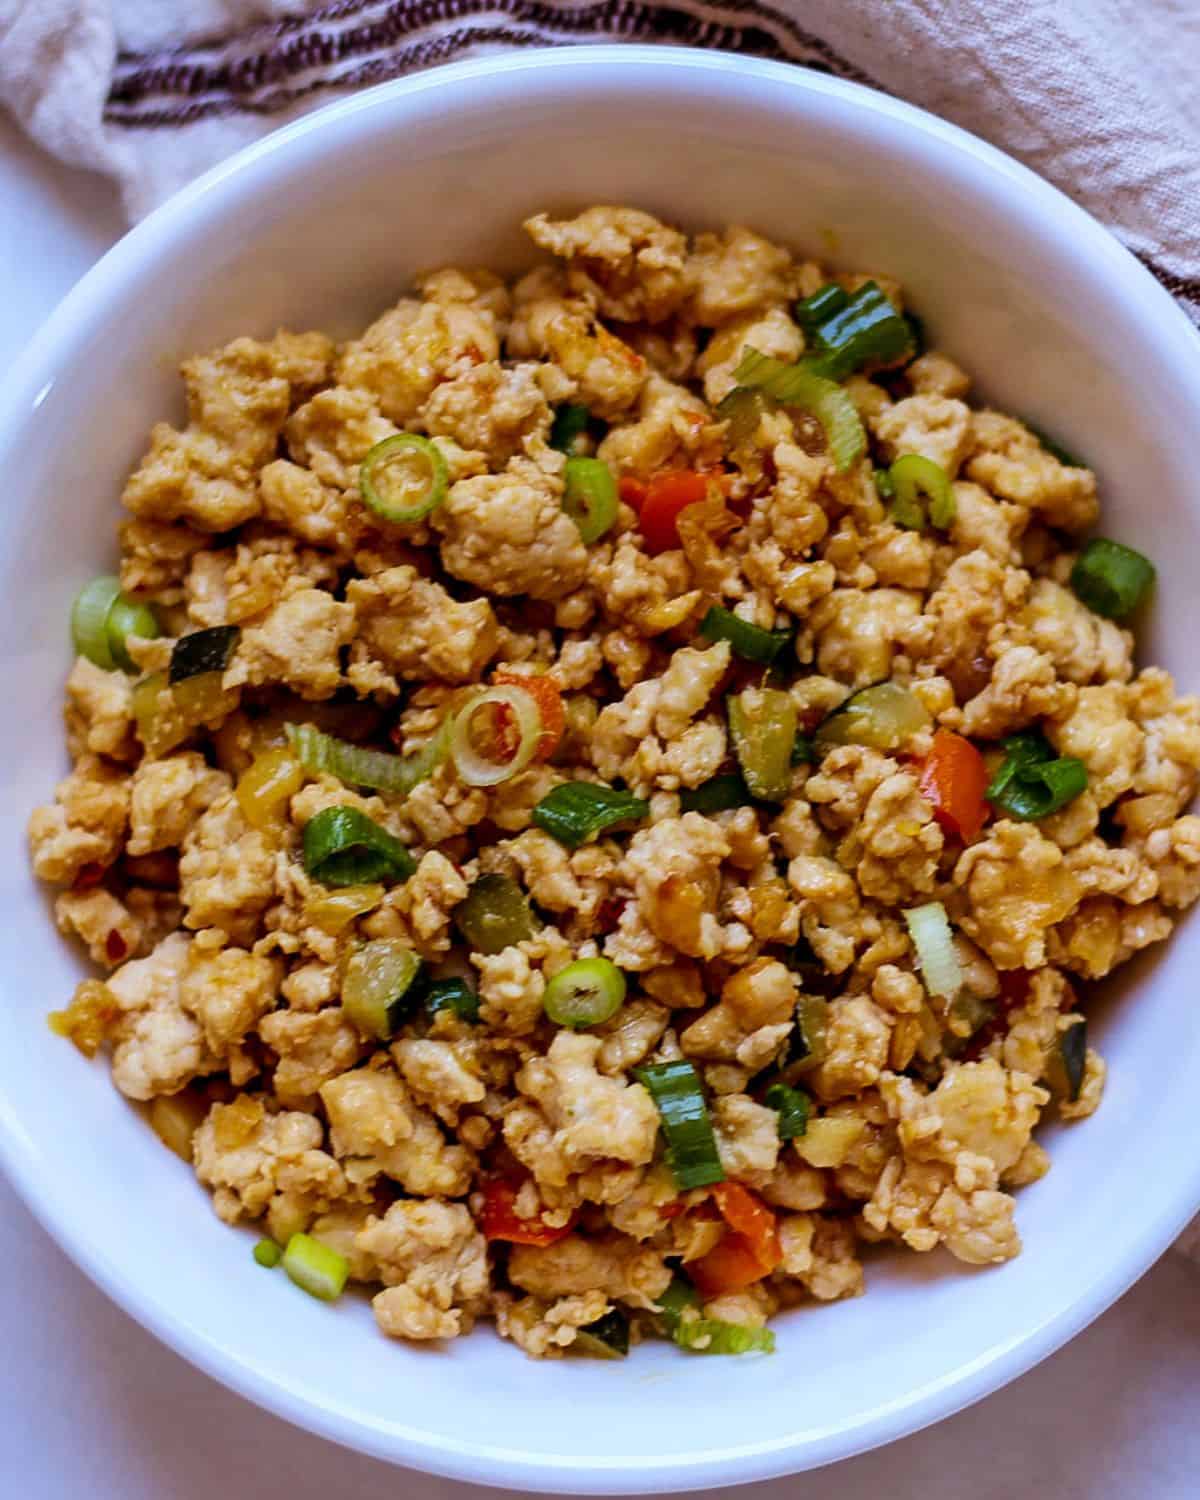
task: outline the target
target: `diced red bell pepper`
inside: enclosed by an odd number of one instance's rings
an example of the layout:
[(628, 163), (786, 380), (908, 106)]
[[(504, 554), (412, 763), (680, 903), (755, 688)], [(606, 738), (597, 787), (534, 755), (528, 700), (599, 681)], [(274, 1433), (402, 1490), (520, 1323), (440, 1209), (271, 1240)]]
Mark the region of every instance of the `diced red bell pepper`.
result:
[(930, 751), (922, 766), (919, 785), (922, 794), (931, 805), (940, 824), (967, 844), (978, 837), (988, 814), (988, 807), (984, 795), (990, 780), (984, 758), (969, 740), (951, 731), (939, 730), (934, 735)]
[(660, 473), (649, 481), (640, 511), (639, 523), (647, 550), (654, 555), (681, 546), (677, 525), (680, 513), (689, 506), (705, 500), (712, 477), (700, 472), (679, 470)]
[(575, 1217), (562, 1226), (548, 1226), (541, 1217), (523, 1218), (516, 1213), (515, 1203), (523, 1184), (520, 1178), (498, 1176), (487, 1179), (483, 1186), (484, 1203), (481, 1218), (481, 1227), (486, 1239), (543, 1247), (554, 1244), (569, 1234), (574, 1227)]
[(687, 1273), (704, 1298), (710, 1299), (742, 1288), (764, 1278), (781, 1264), (782, 1254), (775, 1214), (753, 1193), (736, 1181), (727, 1181), (713, 1187), (712, 1196), (728, 1226), (727, 1232), (712, 1250), (687, 1266)]

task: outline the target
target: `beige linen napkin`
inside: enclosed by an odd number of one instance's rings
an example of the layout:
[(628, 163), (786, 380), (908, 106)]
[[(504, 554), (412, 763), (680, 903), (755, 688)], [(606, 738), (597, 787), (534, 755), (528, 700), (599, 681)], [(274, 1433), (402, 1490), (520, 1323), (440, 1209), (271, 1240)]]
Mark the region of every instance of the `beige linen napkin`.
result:
[[(507, 49), (617, 41), (721, 48), (799, 64), (877, 87), (930, 109), (997, 144), (1051, 180), (1109, 226), (1200, 324), (1200, 5), (1194, 0), (778, 0), (668, 0), (326, 0), (0, 0), (0, 100), (52, 154), (117, 177), (130, 218), (137, 219), (202, 170), (284, 122), (355, 89), (466, 56)], [(1178, 1244), (1200, 1264), (1200, 1218)]]

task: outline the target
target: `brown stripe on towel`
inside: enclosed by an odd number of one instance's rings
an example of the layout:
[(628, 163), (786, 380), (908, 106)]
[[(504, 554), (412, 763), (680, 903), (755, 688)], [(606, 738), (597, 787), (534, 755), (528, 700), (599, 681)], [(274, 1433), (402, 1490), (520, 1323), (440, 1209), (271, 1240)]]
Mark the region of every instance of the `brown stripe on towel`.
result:
[[(735, 51), (804, 64), (866, 83), (873, 82), (825, 42), (761, 0), (732, 0), (726, 4), (689, 0), (660, 5), (648, 0), (602, 0), (594, 5), (559, 7), (546, 0), (409, 0), (380, 6), (367, 0), (344, 0), (307, 16), (249, 28), (228, 37), (148, 54), (123, 54), (119, 60), (105, 116), (110, 123), (141, 128), (183, 124), (212, 115), (239, 112), (262, 114), (282, 110), (322, 89), (358, 87), (449, 60), (472, 45), (553, 45), (583, 38), (680, 44)], [(456, 21), (466, 22), (452, 31), (421, 39), (420, 31)], [(346, 65), (367, 53), (383, 53), (357, 69)]]

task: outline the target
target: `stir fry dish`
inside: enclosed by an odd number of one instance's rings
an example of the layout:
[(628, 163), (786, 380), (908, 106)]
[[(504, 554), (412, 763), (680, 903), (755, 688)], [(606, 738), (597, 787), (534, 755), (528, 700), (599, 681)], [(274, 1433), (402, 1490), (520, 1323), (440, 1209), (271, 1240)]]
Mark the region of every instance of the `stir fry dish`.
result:
[(1200, 770), (1200, 705), (1157, 667), (1135, 668), (1130, 623), (1154, 585), (1153, 564), (1121, 541), (1099, 536), (1096, 476), (1018, 417), (970, 404), (964, 369), (931, 347), (888, 276), (833, 273), (742, 226), (691, 237), (634, 208), (602, 206), (525, 225), (549, 261), (510, 285), (485, 270), (435, 270), (350, 343), (286, 330), (186, 360), (187, 424), (158, 424), (123, 494), (119, 574), (97, 578), (75, 600), (64, 719), (73, 769), (28, 827), (35, 874), (57, 888), (55, 918), (97, 967), (50, 1023), (89, 1057), (106, 1050), (114, 1083), (205, 1186), (222, 1221), (255, 1227), (254, 1260), (322, 1300), (362, 1283), (386, 1335), (447, 1340), (486, 1320), (530, 1355), (619, 1357), (652, 1336), (699, 1354), (770, 1351), (776, 1311), (861, 1293), (863, 1247), (884, 1243), (987, 1267), (1019, 1253), (1014, 1192), (1049, 1170), (1039, 1125), (1089, 1116), (1101, 1102), (1106, 1066), (1087, 1040), (1088, 987), (1167, 934), (1200, 892), (1200, 820), (1186, 812)]

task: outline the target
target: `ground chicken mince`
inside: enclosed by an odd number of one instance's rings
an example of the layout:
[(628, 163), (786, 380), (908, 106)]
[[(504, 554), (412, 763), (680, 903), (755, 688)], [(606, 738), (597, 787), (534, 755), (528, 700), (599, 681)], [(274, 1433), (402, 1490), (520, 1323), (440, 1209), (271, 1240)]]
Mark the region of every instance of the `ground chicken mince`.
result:
[(1096, 1110), (1106, 1066), (1086, 1042), (1086, 987), (1167, 934), (1200, 892), (1200, 820), (1186, 813), (1200, 769), (1200, 706), (1156, 667), (1135, 670), (1128, 618), (1154, 571), (1135, 551), (1088, 537), (1099, 517), (1094, 474), (1014, 417), (970, 404), (967, 373), (921, 338), (891, 279), (831, 273), (742, 226), (690, 237), (633, 208), (596, 207), (563, 222), (538, 214), (525, 227), (550, 260), (511, 285), (485, 270), (438, 269), (344, 345), (316, 331), (242, 339), (186, 361), (187, 424), (158, 424), (125, 490), (119, 579), (97, 580), (77, 603), (65, 715), (73, 770), (29, 822), (34, 870), (57, 889), (56, 920), (101, 970), (51, 1022), (89, 1055), (106, 1048), (115, 1084), (194, 1170), (228, 1225), (255, 1225), (257, 1257), (323, 1298), (361, 1282), (386, 1335), (441, 1341), (486, 1319), (529, 1354), (620, 1353), (650, 1334), (708, 1353), (769, 1348), (777, 1310), (862, 1292), (862, 1246), (885, 1242), (985, 1266), (1018, 1254), (1014, 1191), (1048, 1171), (1038, 1124)]

